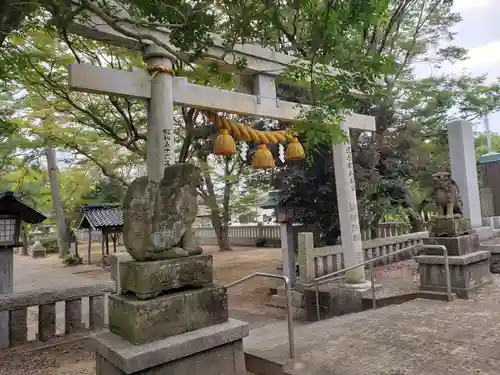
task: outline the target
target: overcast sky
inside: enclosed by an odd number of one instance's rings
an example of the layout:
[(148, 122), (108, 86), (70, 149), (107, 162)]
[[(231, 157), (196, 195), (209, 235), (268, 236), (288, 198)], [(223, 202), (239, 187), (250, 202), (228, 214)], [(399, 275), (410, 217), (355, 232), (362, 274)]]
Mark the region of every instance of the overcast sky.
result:
[[(455, 0), (454, 3), (455, 10), (461, 14), (463, 20), (457, 25), (456, 30), (457, 34), (455, 44), (468, 49), (469, 59), (444, 69), (447, 73), (456, 72), (467, 71), (474, 75), (480, 75), (487, 74), (489, 80), (494, 80), (500, 76), (500, 0)], [(427, 77), (433, 74), (440, 74), (440, 71), (434, 71), (428, 66), (420, 63), (416, 70), (419, 76)], [(500, 133), (500, 112), (490, 116), (490, 127), (493, 132)], [(481, 123), (476, 130), (481, 130), (485, 127)]]

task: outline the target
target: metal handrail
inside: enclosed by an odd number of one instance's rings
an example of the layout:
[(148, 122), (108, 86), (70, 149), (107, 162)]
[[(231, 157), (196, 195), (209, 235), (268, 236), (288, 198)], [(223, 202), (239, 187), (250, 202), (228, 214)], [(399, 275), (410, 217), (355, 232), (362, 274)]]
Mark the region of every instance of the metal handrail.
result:
[(280, 279), (284, 281), (286, 293), (287, 315), (288, 332), (289, 352), (289, 356), (292, 361), (296, 360), (295, 359), (295, 346), (294, 342), (293, 321), (292, 308), (291, 287), (289, 278), (285, 276), (261, 272), (256, 272), (243, 278), (226, 285), (227, 289), (243, 282), (254, 277), (259, 276)]
[[(325, 283), (334, 280), (334, 277), (343, 274), (348, 271), (367, 265), (370, 265), (370, 276), (372, 296), (372, 302), (373, 308), (376, 308), (376, 299), (373, 272), (373, 264), (377, 261), (382, 260), (397, 254), (417, 249), (418, 250), (429, 249), (442, 250), (444, 257), (445, 273), (447, 292), (447, 298), (449, 302), (452, 301), (451, 290), (451, 284), (449, 267), (448, 256), (448, 252), (445, 246), (441, 245), (421, 244), (417, 245), (414, 245), (394, 252), (370, 259), (359, 264), (318, 277), (313, 280), (316, 287), (316, 309), (318, 322), (320, 319), (319, 292), (319, 284)], [(343, 276), (336, 278), (339, 279), (343, 277)]]

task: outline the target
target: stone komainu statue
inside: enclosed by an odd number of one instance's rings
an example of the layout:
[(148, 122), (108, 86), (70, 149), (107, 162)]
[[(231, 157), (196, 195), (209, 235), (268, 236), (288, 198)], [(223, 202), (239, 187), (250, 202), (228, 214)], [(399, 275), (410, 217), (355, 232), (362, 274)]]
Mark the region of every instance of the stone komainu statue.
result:
[(460, 197), (458, 187), (455, 181), (451, 177), (451, 173), (447, 172), (440, 172), (433, 174), (433, 197), (437, 207), (440, 209), (442, 215), (446, 217), (462, 217), (463, 209), (462, 201)]
[(124, 200), (124, 213), (123, 240), (129, 254), (135, 259), (141, 261), (166, 259), (184, 257), (202, 254), (202, 249), (197, 242), (193, 227), (198, 211), (198, 198), (197, 189), (200, 183), (201, 175), (201, 170), (192, 164), (176, 164), (165, 167), (164, 176), (160, 183), (149, 181), (147, 177), (140, 177), (133, 181), (128, 190)]

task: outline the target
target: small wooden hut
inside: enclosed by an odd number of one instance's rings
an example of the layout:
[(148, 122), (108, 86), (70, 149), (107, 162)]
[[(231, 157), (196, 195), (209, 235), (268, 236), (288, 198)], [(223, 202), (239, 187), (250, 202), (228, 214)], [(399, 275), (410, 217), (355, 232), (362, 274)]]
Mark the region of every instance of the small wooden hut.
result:
[(84, 229), (88, 230), (89, 239), (88, 250), (88, 260), (91, 264), (91, 253), (92, 231), (97, 230), (101, 232), (101, 261), (104, 266), (106, 256), (109, 256), (109, 239), (113, 240), (113, 251), (116, 252), (116, 245), (119, 233), (122, 233), (123, 227), (123, 213), (120, 204), (116, 203), (106, 204), (87, 204), (82, 206), (75, 224), (75, 228), (79, 230)]

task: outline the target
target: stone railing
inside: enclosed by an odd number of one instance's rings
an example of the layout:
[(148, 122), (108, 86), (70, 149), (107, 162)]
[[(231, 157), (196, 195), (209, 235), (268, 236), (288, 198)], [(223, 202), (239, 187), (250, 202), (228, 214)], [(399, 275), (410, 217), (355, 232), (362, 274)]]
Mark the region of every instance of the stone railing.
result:
[(393, 221), (395, 222), (380, 222), (376, 231), (375, 237), (372, 238), (370, 230), (366, 229), (361, 231), (362, 240), (365, 241), (373, 239), (378, 239), (382, 238), (393, 237), (409, 233), (411, 229), (407, 223), (403, 222)]
[[(338, 245), (313, 248), (313, 233), (299, 233), (298, 243), (299, 255), (298, 253), (300, 276), (301, 282), (306, 283), (310, 283), (313, 279), (345, 268), (344, 262), (343, 249), (342, 245)], [(394, 252), (400, 249), (422, 243), (422, 240), (428, 236), (428, 232), (425, 231), (371, 240), (363, 241), (363, 251), (365, 260)], [(388, 257), (385, 264), (403, 260), (403, 257)], [(410, 253), (405, 257), (407, 258), (412, 255)]]
[[(13, 347), (28, 342), (38, 340), (44, 342), (56, 336), (67, 335), (83, 331), (93, 331), (101, 329), (105, 326), (105, 295), (114, 291), (114, 282), (103, 282), (95, 285), (62, 289), (46, 289), (15, 293), (0, 296), (0, 319), (7, 320), (9, 335), (9, 343), (0, 343), (5, 347)], [(58, 319), (56, 308), (56, 303), (64, 303), (64, 328), (57, 325)], [(88, 325), (84, 321), (82, 314), (82, 299), (88, 299), (88, 309), (84, 313)], [(35, 328), (36, 335), (28, 335), (29, 328)], [(32, 313), (33, 308), (37, 309)]]
[[(265, 239), (269, 241), (275, 242), (278, 247), (280, 244), (280, 229), (279, 225), (274, 224), (272, 225), (256, 225), (234, 226), (229, 226), (229, 236), (230, 244), (236, 246), (255, 246), (258, 239)], [(217, 244), (217, 240), (214, 228), (210, 227), (199, 227), (194, 229), (199, 241), (201, 245), (213, 245)]]
[[(279, 247), (280, 245), (280, 231), (279, 224), (273, 224), (269, 225), (255, 225), (233, 226), (229, 226), (229, 240), (231, 245), (238, 246), (255, 246), (257, 240), (264, 239)], [(379, 224), (376, 233), (376, 238), (380, 238), (391, 237), (409, 233), (410, 228), (405, 222), (383, 222)], [(215, 245), (217, 242), (215, 231), (212, 227), (196, 227), (195, 232), (201, 245)], [(367, 240), (371, 239), (370, 230), (362, 230), (362, 239)]]

